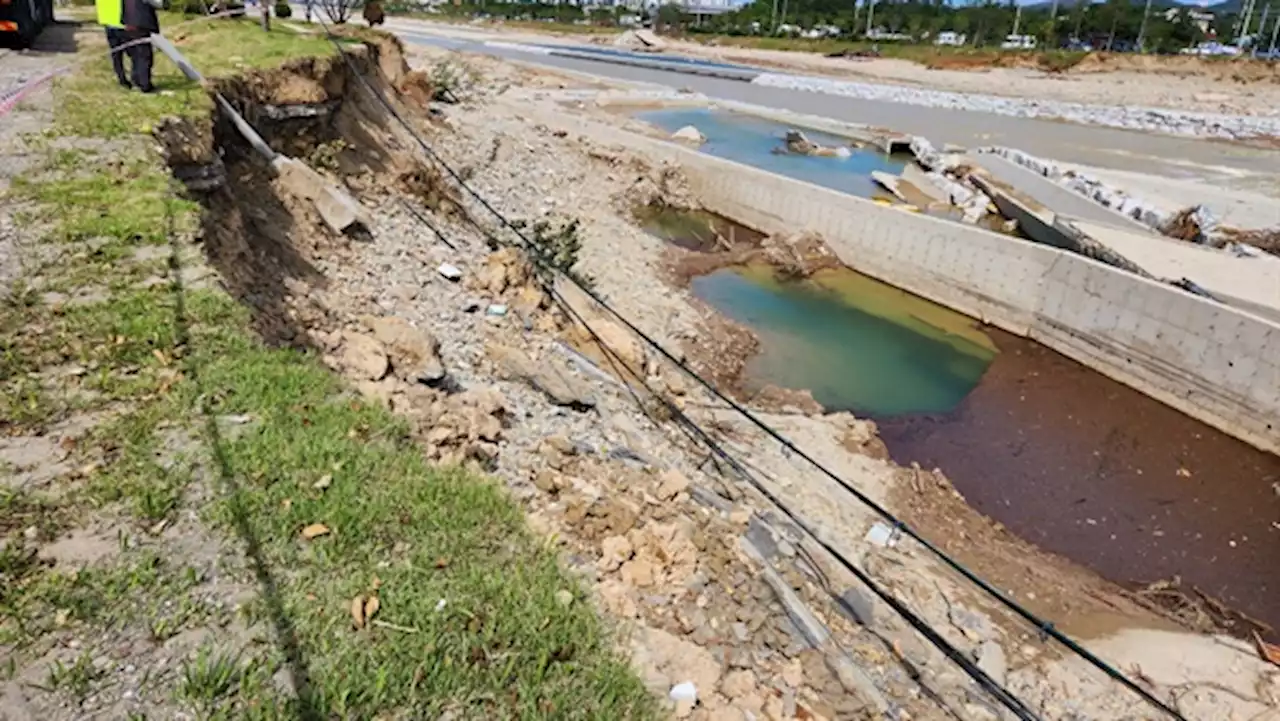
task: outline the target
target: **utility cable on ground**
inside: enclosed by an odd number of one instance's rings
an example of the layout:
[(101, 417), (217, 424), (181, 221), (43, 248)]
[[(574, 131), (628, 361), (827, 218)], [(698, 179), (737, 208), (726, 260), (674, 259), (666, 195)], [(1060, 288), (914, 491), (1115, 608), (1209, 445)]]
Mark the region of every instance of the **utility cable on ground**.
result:
[[(715, 387), (610, 305), (601, 297), (569, 274), (565, 274), (566, 278), (593, 301), (598, 304), (663, 357), (675, 365), (715, 396), (776, 441), (838, 484), (891, 525), (896, 530), (914, 539), (947, 566), (959, 573), (1001, 604), (1032, 625), (1045, 637), (1052, 638), (1160, 711), (1178, 721), (1187, 721), (1181, 713), (1149, 692), (1127, 676), (1033, 613), (947, 554), (881, 505), (800, 448), (750, 411)], [(317, 16), (318, 21), (328, 38), (365, 90), (375, 97), (392, 116), (413, 138), (426, 155), (439, 166), (465, 191), (520, 239), (527, 250), (534, 245), (516, 225), (466, 182), (464, 178), (442, 158), (431, 147), (383, 94), (365, 78), (326, 22)], [(540, 258), (536, 250), (530, 256)]]
[[(698, 434), (714, 453), (734, 467), (790, 519), (798, 524), (845, 568), (862, 582), (941, 652), (955, 663), (981, 687), (1022, 721), (1040, 721), (1040, 717), (1020, 700), (988, 675), (972, 660), (943, 638), (938, 632), (868, 575), (845, 558), (826, 542), (818, 537), (801, 517), (787, 507), (701, 428), (678, 409), (659, 397), (673, 415)], [(440, 164), (458, 182), (464, 182), (421, 138), (385, 97), (372, 86), (350, 59), (322, 19), (321, 25), (363, 87), (382, 103), (436, 163)], [(557, 304), (580, 323), (607, 354), (617, 359), (616, 351), (604, 342), (590, 326), (554, 288), (551, 283), (543, 280), (543, 288)], [(522, 240), (533, 261), (554, 272), (519, 229), (468, 186), (469, 191)], [(582, 283), (563, 273), (581, 290), (586, 290)], [(439, 231), (431, 224), (426, 224), (439, 236)], [(641, 381), (649, 392), (654, 391)]]

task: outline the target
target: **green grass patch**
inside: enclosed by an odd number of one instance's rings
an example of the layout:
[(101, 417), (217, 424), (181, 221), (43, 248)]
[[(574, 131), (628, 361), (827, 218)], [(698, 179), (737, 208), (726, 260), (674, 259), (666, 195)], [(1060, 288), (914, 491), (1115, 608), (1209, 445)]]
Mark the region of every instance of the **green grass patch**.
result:
[[(183, 115), (207, 112), (213, 107), (205, 90), (185, 77), (167, 57), (157, 50), (152, 79), (159, 93), (146, 95), (120, 87), (116, 82), (104, 44), (89, 51), (77, 73), (59, 81), (55, 87), (58, 106), (54, 127), (59, 134), (111, 138), (150, 132), (153, 124), (166, 115)], [(300, 34), (285, 27), (275, 26), (270, 33), (262, 31), (256, 19), (191, 19), (175, 13), (161, 13), (161, 30), (206, 78), (215, 78), (250, 68), (274, 66), (289, 58), (311, 55), (324, 56), (334, 52), (332, 44), (321, 36)]]
[[(175, 197), (171, 189), (172, 180), (164, 170), (158, 158), (142, 157), (119, 162), (97, 164), (89, 174), (53, 179), (34, 180), (20, 177), (13, 184), (11, 191), (16, 197), (34, 201), (47, 211), (55, 221), (56, 238), (69, 241), (106, 238), (127, 244), (116, 248), (122, 250), (140, 243), (153, 244), (167, 241), (170, 216), (192, 218), (199, 207), (194, 203)], [(65, 150), (55, 156), (55, 162), (67, 162), (60, 159)]]

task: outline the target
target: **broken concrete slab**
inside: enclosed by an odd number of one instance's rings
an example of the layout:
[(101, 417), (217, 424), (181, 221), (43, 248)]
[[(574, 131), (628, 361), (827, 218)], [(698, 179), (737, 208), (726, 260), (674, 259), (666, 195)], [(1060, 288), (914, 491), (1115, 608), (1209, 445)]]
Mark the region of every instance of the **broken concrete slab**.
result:
[(537, 363), (527, 354), (516, 348), (491, 343), (485, 351), (498, 367), (499, 374), (508, 378), (523, 381), (544, 394), (555, 404), (575, 408), (589, 408), (596, 406), (596, 398), (588, 382), (574, 375), (561, 365), (546, 361)]
[(909, 163), (904, 167), (900, 177), (904, 181), (914, 186), (932, 202), (938, 202), (951, 203), (951, 197), (945, 190), (934, 183), (925, 170), (915, 163)]
[(1106, 249), (1125, 258), (1151, 277), (1174, 282), (1185, 278), (1206, 289), (1219, 301), (1273, 321), (1280, 320), (1280, 259), (1265, 253), (1255, 257), (1241, 257), (1224, 250), (1145, 233), (1135, 233), (1108, 226), (1073, 219), (1064, 225), (1082, 234)]
[(1085, 220), (1092, 223), (1112, 226), (1133, 232), (1152, 233), (1151, 229), (1124, 215), (1101, 205), (1003, 157), (992, 154), (978, 154), (966, 158), (988, 176), (997, 180), (1005, 186), (1007, 191), (1014, 191), (1019, 197), (1032, 200), (1056, 216), (1060, 215)]
[(318, 173), (304, 163), (285, 156), (276, 156), (271, 162), (284, 189), (296, 197), (312, 202), (327, 226), (336, 233), (343, 233), (356, 226), (369, 227), (370, 223), (362, 206), (344, 191), (335, 187)]

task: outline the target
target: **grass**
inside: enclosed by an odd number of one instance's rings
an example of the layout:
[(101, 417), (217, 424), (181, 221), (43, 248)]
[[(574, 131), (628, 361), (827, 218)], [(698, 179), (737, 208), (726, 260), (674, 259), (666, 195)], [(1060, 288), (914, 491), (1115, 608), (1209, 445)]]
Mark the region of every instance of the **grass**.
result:
[[(656, 719), (656, 705), (614, 646), (609, 632), (587, 602), (561, 603), (562, 590), (584, 599), (577, 580), (565, 574), (554, 551), (530, 535), (519, 508), (495, 480), (457, 469), (430, 466), (401, 419), (357, 399), (310, 354), (265, 346), (250, 331), (250, 313), (220, 291), (163, 285), (139, 289), (133, 250), (170, 242), (166, 226), (195, 229), (200, 206), (174, 195), (159, 158), (142, 152), (78, 154), (50, 147), (47, 166), (12, 189), (50, 222), (46, 242), (97, 245), (48, 270), (46, 280), (72, 289), (87, 282), (109, 290), (104, 301), (61, 309), (23, 300), (0, 308), (0, 412), (10, 433), (35, 431), (72, 409), (41, 379), (40, 370), (71, 363), (86, 369), (79, 384), (94, 395), (90, 405), (125, 407), (75, 445), (73, 463), (95, 462), (48, 498), (15, 491), (0, 498), (0, 644), (34, 650), (55, 633), (101, 637), (104, 630), (143, 627), (157, 643), (212, 620), (226, 625), (231, 609), (208, 602), (203, 573), (166, 549), (155, 530), (183, 513), (195, 512), (211, 531), (236, 541), (259, 594), (241, 610), (246, 624), (269, 630), (267, 643), (239, 649), (202, 648), (170, 683), (171, 701), (207, 719), (414, 718)], [(157, 58), (157, 78), (173, 95), (148, 98), (116, 88), (101, 61), (58, 87), (57, 132), (95, 138), (136, 138), (166, 113), (208, 113), (203, 93), (177, 79), (166, 60)], [(211, 74), (329, 49), (312, 38), (262, 32), (248, 22), (202, 21), (176, 33), (193, 62)], [(47, 539), (90, 516), (126, 518), (116, 561), (70, 574), (36, 562), (18, 539), (32, 525)], [(79, 701), (104, 682), (88, 654), (51, 670), (47, 690)], [(357, 624), (350, 615), (354, 599), (378, 598), (377, 613)], [(234, 414), (253, 418), (234, 435), (225, 433), (219, 419)], [(300, 530), (320, 522), (329, 533), (306, 541)], [(296, 679), (291, 693), (272, 680), (282, 674)], [(197, 485), (213, 500), (194, 505), (191, 495)]]
[[(213, 108), (208, 95), (198, 84), (188, 79), (157, 51), (153, 80), (160, 93), (148, 95), (126, 91), (117, 85), (103, 47), (88, 56), (77, 72), (57, 84), (58, 110), (54, 129), (57, 134), (113, 138), (149, 132), (152, 125), (164, 116), (203, 113)], [(187, 59), (207, 77), (217, 77), (253, 67), (271, 67), (291, 57), (328, 55), (334, 52), (332, 44), (320, 36), (299, 34), (278, 26), (269, 34), (263, 32), (255, 19), (194, 19), (174, 13), (160, 13), (161, 28)]]

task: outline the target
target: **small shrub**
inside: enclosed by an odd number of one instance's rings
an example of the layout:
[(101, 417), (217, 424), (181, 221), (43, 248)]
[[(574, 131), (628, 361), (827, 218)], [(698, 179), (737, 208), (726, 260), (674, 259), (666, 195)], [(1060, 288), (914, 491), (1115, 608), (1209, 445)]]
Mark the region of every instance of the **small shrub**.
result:
[(290, 18), (292, 14), (292, 10), (288, 2), (280, 1), (275, 3), (274, 10), (276, 17), (284, 19)]
[(428, 74), (428, 81), (434, 92), (434, 99), (441, 102), (456, 103), (461, 101), (482, 79), (477, 70), (470, 65), (449, 60), (443, 60), (433, 65)]
[(549, 281), (554, 271), (562, 272), (590, 289), (594, 284), (594, 280), (574, 269), (579, 259), (582, 243), (580, 236), (580, 220), (574, 219), (559, 224), (543, 219), (530, 224), (520, 221), (512, 222), (531, 243), (531, 252), (536, 256), (533, 260), (538, 273)]

